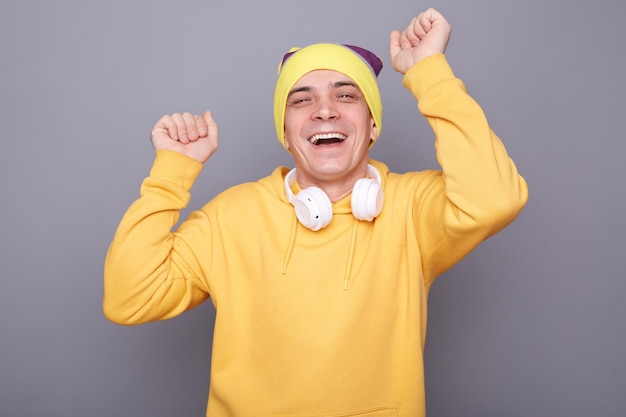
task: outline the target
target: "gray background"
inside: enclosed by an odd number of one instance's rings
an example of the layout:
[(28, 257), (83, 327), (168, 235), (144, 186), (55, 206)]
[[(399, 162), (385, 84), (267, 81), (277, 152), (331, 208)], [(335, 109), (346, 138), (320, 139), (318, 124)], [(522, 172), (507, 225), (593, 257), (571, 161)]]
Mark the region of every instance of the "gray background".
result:
[(274, 166), (291, 162), (275, 139), (270, 100), (278, 60), (289, 47), (325, 40), (363, 45), (377, 52), (387, 64), (380, 77), (385, 111), (383, 134), (371, 154), (399, 172), (436, 167), (432, 133), (388, 61), (388, 31), (405, 27), (411, 17), (429, 5), (439, 8), (454, 26), (447, 55), (455, 71), (482, 106), (530, 185), (530, 203), (511, 227), (485, 243), (435, 284), (430, 299), (426, 356), (427, 404), (430, 416), (626, 416), (625, 251), (625, 202), (623, 161), (626, 150), (625, 78), (626, 1), (622, 0), (518, 0), (382, 1), (342, 0), (192, 1), (3, 1), (0, 7), (0, 186), (1, 204), (0, 377), (0, 416), (204, 416), (209, 377), (213, 311), (209, 303), (171, 321), (125, 328), (108, 322), (101, 313), (103, 259), (118, 220), (137, 195), (140, 182), (149, 170), (153, 155), (148, 138), (152, 125), (163, 113), (212, 109), (220, 127), (220, 148), (195, 184), (191, 207), (196, 208), (227, 186), (266, 175)]

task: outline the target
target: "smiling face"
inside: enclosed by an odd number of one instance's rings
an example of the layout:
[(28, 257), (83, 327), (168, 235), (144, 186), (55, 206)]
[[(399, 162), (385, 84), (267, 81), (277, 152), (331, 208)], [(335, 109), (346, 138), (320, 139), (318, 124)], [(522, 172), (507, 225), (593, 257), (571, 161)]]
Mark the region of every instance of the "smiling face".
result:
[(358, 86), (348, 77), (340, 72), (329, 70), (316, 70), (304, 75), (291, 89), (287, 98), (284, 121), (285, 146), (293, 155), (300, 187), (317, 186), (321, 188), (345, 189), (347, 195), (358, 178), (366, 177), (369, 145), (378, 138), (377, 130), (366, 101)]

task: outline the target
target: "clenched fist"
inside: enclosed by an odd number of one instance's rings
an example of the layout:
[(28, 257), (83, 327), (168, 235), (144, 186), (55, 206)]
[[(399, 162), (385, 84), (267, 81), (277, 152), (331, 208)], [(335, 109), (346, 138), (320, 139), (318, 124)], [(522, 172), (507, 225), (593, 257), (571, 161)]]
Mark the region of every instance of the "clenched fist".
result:
[(156, 150), (170, 150), (178, 152), (188, 156), (202, 163), (206, 162), (209, 158), (216, 150), (218, 146), (218, 130), (217, 125), (212, 116), (211, 112), (207, 111), (201, 116), (192, 114), (187, 112), (182, 114), (178, 113), (163, 116), (155, 125), (152, 130), (151, 137), (151, 142)]
[(402, 32), (395, 30), (391, 32), (390, 39), (390, 49), (391, 61), (394, 69), (403, 74), (413, 65), (420, 60), (431, 55), (445, 52), (451, 33), (451, 26), (443, 16), (436, 9), (430, 8), (412, 19), (406, 29)]

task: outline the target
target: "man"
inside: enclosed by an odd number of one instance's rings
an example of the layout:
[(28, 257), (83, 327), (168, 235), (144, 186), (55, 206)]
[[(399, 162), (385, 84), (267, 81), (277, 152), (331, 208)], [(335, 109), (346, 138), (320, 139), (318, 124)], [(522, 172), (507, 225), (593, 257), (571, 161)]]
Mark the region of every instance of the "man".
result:
[(217, 309), (207, 416), (425, 416), (423, 361), (428, 291), (436, 277), (460, 260), (477, 245), (512, 222), (527, 200), (527, 188), (497, 136), (492, 132), (479, 106), (467, 95), (461, 81), (454, 76), (443, 55), (450, 35), (450, 25), (439, 12), (430, 8), (413, 19), (403, 32), (391, 32), (390, 47), (392, 67), (404, 75), (403, 84), (417, 97), (420, 110), (434, 128), (441, 170), (392, 174), (383, 163), (368, 159), (368, 150), (381, 134), (382, 107), (375, 77), (382, 64), (370, 51), (347, 45), (319, 44), (289, 52), (283, 59), (275, 89), (274, 110), (278, 138), (294, 159), (295, 171), (280, 166), (267, 178), (228, 189), (192, 215), (174, 232), (170, 231), (188, 200), (191, 184), (217, 147), (217, 126), (209, 111), (202, 116), (185, 113), (162, 117), (151, 133), (157, 156), (149, 177), (142, 184), (141, 197), (127, 210), (106, 258), (104, 310), (108, 318), (121, 324), (134, 324), (173, 317), (210, 298)]

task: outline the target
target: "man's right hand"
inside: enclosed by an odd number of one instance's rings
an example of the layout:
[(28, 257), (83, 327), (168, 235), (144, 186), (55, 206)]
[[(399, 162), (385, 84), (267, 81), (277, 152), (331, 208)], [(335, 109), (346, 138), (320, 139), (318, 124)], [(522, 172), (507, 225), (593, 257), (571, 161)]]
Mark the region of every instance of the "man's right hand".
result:
[(206, 111), (202, 116), (185, 113), (182, 114), (178, 113), (163, 116), (155, 125), (151, 134), (151, 142), (156, 150), (170, 150), (178, 152), (190, 157), (202, 163), (206, 162), (216, 150), (218, 146), (218, 129), (210, 111)]

